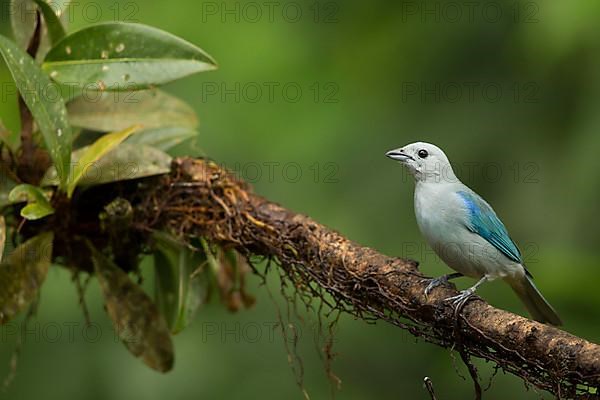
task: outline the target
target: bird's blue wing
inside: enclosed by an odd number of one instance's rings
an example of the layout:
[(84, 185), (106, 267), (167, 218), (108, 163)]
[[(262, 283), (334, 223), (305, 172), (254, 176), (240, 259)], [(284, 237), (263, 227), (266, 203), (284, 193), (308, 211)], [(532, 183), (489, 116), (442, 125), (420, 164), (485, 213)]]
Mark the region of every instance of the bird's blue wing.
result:
[(485, 239), (510, 259), (515, 262), (523, 264), (521, 253), (510, 237), (505, 227), (493, 210), (490, 205), (474, 192), (464, 190), (456, 193), (462, 198), (469, 213), (469, 220), (467, 224), (467, 228)]

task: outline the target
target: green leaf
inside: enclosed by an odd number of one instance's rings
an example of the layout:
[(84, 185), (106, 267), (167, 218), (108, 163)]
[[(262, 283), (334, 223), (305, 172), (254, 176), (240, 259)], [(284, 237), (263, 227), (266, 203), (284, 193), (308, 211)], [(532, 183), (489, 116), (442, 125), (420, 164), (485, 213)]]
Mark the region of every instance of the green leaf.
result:
[(156, 306), (142, 288), (131, 281), (126, 273), (92, 246), (89, 245), (91, 251), (94, 268), (104, 296), (107, 312), (113, 323), (116, 332), (129, 351), (135, 356), (140, 358), (150, 367), (160, 372), (166, 372), (172, 369), (174, 362), (174, 350), (168, 327), (163, 317), (158, 310)]
[(139, 24), (110, 22), (95, 25), (85, 28), (66, 37), (47, 54), (43, 67), (55, 81), (65, 83), (74, 83), (81, 87), (96, 85), (100, 90), (117, 91), (148, 88), (166, 83), (195, 73), (216, 69), (216, 62), (201, 49), (186, 41), (162, 30)]
[(33, 59), (13, 42), (0, 34), (0, 51), (15, 81), (17, 87), (34, 118), (41, 132), (50, 155), (58, 171), (61, 190), (65, 188), (69, 170), (72, 137), (71, 128), (67, 121), (67, 111), (62, 97), (48, 95), (49, 91), (52, 84), (47, 76), (42, 72)]
[[(163, 174), (170, 172), (170, 167), (172, 159), (169, 155), (157, 149), (148, 146), (125, 143), (121, 144), (93, 164), (87, 166), (79, 182), (78, 186), (92, 185), (96, 185), (118, 181), (128, 180)], [(58, 181), (56, 171), (52, 167), (46, 174), (40, 186), (58, 185)], [(76, 165), (81, 157), (87, 150), (91, 146), (87, 146), (77, 150), (73, 154), (73, 161)]]
[(38, 220), (54, 213), (54, 210), (50, 204), (47, 197), (41, 189), (35, 186), (27, 184), (22, 184), (15, 187), (9, 194), (8, 198), (9, 202), (14, 203), (26, 202), (29, 204), (21, 210), (21, 216), (29, 220)]
[(69, 177), (67, 188), (67, 193), (68, 197), (71, 197), (73, 192), (83, 176), (85, 171), (91, 166), (116, 147), (140, 128), (142, 127), (138, 125), (119, 132), (115, 132), (107, 134), (99, 138), (96, 142), (91, 145), (86, 147), (78, 159), (74, 167), (73, 172)]
[(31, 0), (11, 0), (10, 5), (10, 16), (13, 33), (16, 43), (23, 49), (27, 49), (27, 48), (35, 30), (36, 14), (37, 7)]
[(195, 130), (187, 127), (177, 126), (170, 126), (172, 127), (167, 127), (145, 130), (134, 136), (128, 139), (127, 143), (144, 144), (161, 150), (166, 151), (178, 145), (188, 139), (193, 138), (198, 136), (198, 132)]
[(52, 44), (55, 44), (61, 40), (66, 34), (65, 29), (62, 23), (57, 15), (51, 5), (44, 0), (33, 0), (39, 7), (44, 17), (50, 37)]
[(47, 232), (34, 237), (18, 247), (0, 264), (0, 324), (5, 324), (37, 297), (39, 290), (45, 279), (52, 259), (53, 232)]
[(153, 236), (156, 249), (154, 255), (156, 276), (155, 283), (156, 300), (160, 310), (167, 320), (172, 333), (179, 333), (192, 322), (201, 306), (206, 303), (208, 296), (208, 287), (209, 277), (207, 276), (208, 268), (206, 256), (203, 252), (194, 251), (185, 244), (163, 232), (155, 232)]
[(37, 202), (41, 203), (48, 202), (48, 200), (43, 191), (38, 187), (28, 184), (22, 184), (15, 187), (9, 194), (8, 198), (10, 203), (14, 204), (17, 203), (26, 202), (30, 203)]
[(160, 90), (149, 90), (124, 93), (119, 92), (109, 93), (105, 92), (92, 95), (88, 93), (78, 97), (67, 105), (69, 119), (72, 125), (96, 131), (112, 131), (121, 130), (136, 124), (142, 124), (145, 128), (150, 129), (168, 126), (179, 126), (191, 129), (198, 127), (198, 121), (194, 110), (183, 101)]
[[(10, 14), (11, 24), (15, 40), (21, 49), (26, 50), (33, 36), (35, 30), (36, 14), (38, 7), (36, 4), (39, 0), (10, 0)], [(44, 24), (42, 24), (41, 41), (35, 58), (38, 62), (43, 60), (44, 57), (50, 49), (51, 45), (51, 40), (52, 31), (49, 36), (48, 31), (51, 24), (47, 22), (48, 18), (43, 10), (44, 18)], [(69, 0), (52, 0), (51, 4), (48, 4), (49, 8), (62, 14), (58, 19), (62, 22), (61, 26), (64, 32), (64, 26), (66, 26), (68, 17), (67, 13)], [(59, 29), (51, 27), (55, 30)]]
[(45, 206), (36, 203), (34, 204), (29, 204), (21, 209), (20, 215), (24, 218), (28, 220), (38, 220), (43, 218), (54, 213), (54, 210)]

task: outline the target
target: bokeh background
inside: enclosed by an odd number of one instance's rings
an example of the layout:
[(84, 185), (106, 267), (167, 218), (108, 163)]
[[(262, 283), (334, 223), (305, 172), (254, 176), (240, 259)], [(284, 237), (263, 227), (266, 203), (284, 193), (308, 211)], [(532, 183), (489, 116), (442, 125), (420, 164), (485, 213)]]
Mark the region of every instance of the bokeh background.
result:
[[(568, 331), (596, 342), (600, 341), (600, 271), (598, 207), (600, 196), (600, 32), (597, 25), (600, 3), (589, 1), (484, 1), (480, 3), (435, 1), (276, 0), (272, 2), (174, 0), (170, 1), (78, 0), (71, 9), (72, 30), (100, 21), (117, 20), (149, 24), (171, 32), (198, 45), (218, 59), (220, 70), (187, 78), (165, 88), (192, 103), (202, 120), (198, 144), (180, 149), (181, 154), (207, 154), (253, 183), (257, 192), (336, 229), (352, 239), (387, 254), (418, 259), (425, 274), (436, 276), (449, 271), (427, 247), (417, 232), (412, 203), (413, 184), (400, 166), (384, 157), (385, 151), (420, 139), (444, 148), (461, 179), (493, 204), (523, 252), (540, 289), (559, 311)], [(93, 281), (86, 296), (94, 324), (87, 330), (68, 272), (54, 267), (43, 290), (39, 315), (25, 332), (15, 380), (0, 396), (9, 399), (88, 399), (303, 398), (289, 365), (282, 337), (273, 328), (281, 302), (276, 279), (269, 282), (275, 302), (255, 276), (248, 283), (259, 302), (251, 309), (232, 315), (216, 302), (205, 307), (193, 325), (175, 338), (176, 368), (164, 377), (146, 368), (117, 342), (103, 310), (97, 282)], [(465, 373), (448, 351), (426, 344), (385, 323), (371, 324), (342, 315), (335, 338), (336, 359), (332, 369), (343, 380), (337, 399), (428, 399), (421, 382), (426, 375), (433, 380), (439, 399), (471, 398), (473, 385), (456, 372)], [(305, 388), (314, 400), (330, 397), (330, 385), (314, 343), (314, 319), (307, 316), (298, 351), (303, 360)], [(515, 378), (499, 372), (485, 397), (491, 399), (537, 399), (540, 395)], [(501, 281), (483, 286), (480, 294), (495, 306), (523, 314), (524, 310), (507, 287)], [(7, 375), (18, 332), (18, 323), (0, 329), (0, 377)], [(2, 95), (0, 118), (15, 130), (15, 97)], [(0, 68), (2, 91), (7, 94), (11, 79), (3, 64)], [(492, 372), (492, 365), (478, 363), (484, 386)], [(4, 0), (1, 33), (10, 35)], [(466, 278), (457, 284), (462, 288), (473, 283)]]

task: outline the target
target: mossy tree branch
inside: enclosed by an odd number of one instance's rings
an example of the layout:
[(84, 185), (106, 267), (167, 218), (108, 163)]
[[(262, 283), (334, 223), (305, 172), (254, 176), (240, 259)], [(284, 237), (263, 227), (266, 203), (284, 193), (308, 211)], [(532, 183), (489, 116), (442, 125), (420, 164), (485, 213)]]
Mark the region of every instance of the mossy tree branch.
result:
[(466, 362), (472, 356), (494, 361), (499, 367), (560, 398), (585, 397), (600, 387), (600, 346), (563, 331), (493, 307), (479, 298), (469, 302), (458, 316), (445, 298), (457, 294), (451, 287), (441, 287), (433, 291), (427, 299), (423, 294), (427, 284), (414, 261), (386, 256), (374, 250), (357, 244), (306, 216), (298, 214), (253, 193), (248, 186), (212, 162), (183, 158), (174, 161), (172, 174), (159, 182), (137, 209), (136, 226), (140, 229), (167, 229), (183, 238), (206, 237), (225, 246), (233, 246), (242, 251), (274, 258), (297, 287), (318, 295), (314, 287), (326, 290), (333, 298), (333, 306), (361, 317), (382, 319), (440, 346), (458, 350)]

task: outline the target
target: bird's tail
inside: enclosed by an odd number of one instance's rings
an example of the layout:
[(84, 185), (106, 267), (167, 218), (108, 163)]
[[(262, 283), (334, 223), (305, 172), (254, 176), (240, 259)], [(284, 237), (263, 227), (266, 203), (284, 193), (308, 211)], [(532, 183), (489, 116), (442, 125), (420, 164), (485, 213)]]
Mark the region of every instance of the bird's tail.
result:
[(530, 277), (526, 275), (525, 277), (518, 279), (507, 279), (507, 281), (518, 296), (534, 319), (540, 322), (558, 326), (562, 325), (562, 321), (554, 309), (542, 295), (535, 285)]

